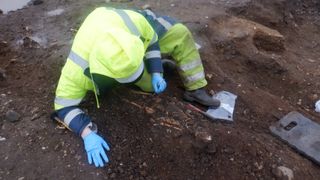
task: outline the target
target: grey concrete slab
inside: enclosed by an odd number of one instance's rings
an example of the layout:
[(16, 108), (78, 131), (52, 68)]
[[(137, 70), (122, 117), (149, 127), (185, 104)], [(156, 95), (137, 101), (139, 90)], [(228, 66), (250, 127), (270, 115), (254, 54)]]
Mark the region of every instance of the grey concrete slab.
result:
[(295, 149), (300, 153), (304, 155), (308, 158), (313, 161), (320, 166), (320, 125), (303, 116), (303, 115), (297, 112), (291, 112), (276, 123), (270, 127), (271, 133), (280, 138), (290, 146)]

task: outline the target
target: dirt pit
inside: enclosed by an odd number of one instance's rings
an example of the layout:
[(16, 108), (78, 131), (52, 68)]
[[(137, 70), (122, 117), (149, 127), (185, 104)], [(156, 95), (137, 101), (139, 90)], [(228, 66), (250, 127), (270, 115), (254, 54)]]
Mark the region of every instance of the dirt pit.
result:
[[(320, 168), (271, 135), (268, 127), (290, 111), (298, 111), (316, 122), (320, 123), (320, 115), (314, 112), (314, 104), (320, 97), (320, 35), (320, 2), (313, 0), (300, 1), (296, 0), (267, 1), (257, 0), (227, 1), (188, 0), (111, 2), (99, 1), (57, 1), (49, 0), (37, 5), (30, 5), (20, 10), (0, 15), (0, 160), (0, 179), (188, 179), (280, 179), (293, 176), (294, 179), (320, 179)], [(98, 125), (100, 134), (110, 143), (111, 150), (108, 154), (111, 162), (105, 167), (98, 169), (88, 165), (81, 139), (66, 130), (58, 128), (49, 118), (52, 109), (55, 89), (63, 65), (70, 49), (74, 35), (83, 20), (97, 6), (109, 6), (125, 8), (141, 8), (147, 4), (158, 12), (178, 18), (191, 29), (197, 42), (202, 46), (201, 53), (209, 84), (207, 88), (214, 91), (227, 90), (238, 95), (234, 124), (228, 124), (211, 121), (199, 114), (186, 109), (186, 103), (182, 99), (183, 88), (176, 73), (165, 75), (169, 85), (165, 93), (156, 95), (142, 93), (133, 88), (119, 88), (112, 92), (104, 99), (102, 108), (96, 109), (93, 97), (89, 94), (82, 107)], [(13, 109), (20, 116), (8, 118), (5, 114)], [(282, 175), (286, 168), (293, 172), (289, 175)]]

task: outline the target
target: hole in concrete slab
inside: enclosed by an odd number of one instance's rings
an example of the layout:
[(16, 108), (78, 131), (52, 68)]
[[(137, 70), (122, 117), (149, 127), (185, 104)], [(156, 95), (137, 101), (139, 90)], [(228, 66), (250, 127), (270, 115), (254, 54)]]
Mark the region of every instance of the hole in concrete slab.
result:
[(287, 131), (288, 131), (295, 127), (296, 125), (297, 127), (297, 123), (294, 121), (292, 122), (291, 122), (286, 126), (283, 128)]

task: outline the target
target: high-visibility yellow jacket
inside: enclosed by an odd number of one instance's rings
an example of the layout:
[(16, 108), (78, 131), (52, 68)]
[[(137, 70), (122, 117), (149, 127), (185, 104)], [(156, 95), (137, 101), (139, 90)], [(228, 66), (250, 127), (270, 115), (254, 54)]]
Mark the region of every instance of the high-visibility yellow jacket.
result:
[[(108, 46), (108, 52), (114, 52), (112, 42), (103, 43), (102, 39), (111, 38), (121, 41), (125, 40), (121, 35), (122, 30), (140, 39), (140, 43), (136, 40), (127, 42), (137, 46), (141, 43), (143, 47), (142, 58), (145, 54), (146, 67), (150, 73), (155, 72), (162, 72), (161, 57), (158, 42), (158, 37), (154, 30), (145, 17), (137, 12), (128, 10), (110, 9), (102, 7), (93, 11), (85, 20), (78, 31), (75, 37), (70, 54), (63, 68), (56, 91), (55, 106), (56, 111), (64, 109), (63, 113), (59, 117), (63, 119), (64, 124), (77, 133), (80, 133), (84, 127), (90, 122), (90, 118), (84, 118), (81, 122), (77, 121), (77, 123), (73, 122), (74, 117), (85, 114), (81, 110), (76, 107), (81, 101), (89, 90), (94, 91), (96, 98), (98, 108), (99, 106), (98, 98), (99, 90), (96, 80), (91, 73), (102, 74), (109, 82), (112, 86), (115, 78), (122, 78), (128, 76), (137, 69), (140, 62), (134, 61), (132, 71), (129, 67), (124, 71), (115, 73), (111, 70), (105, 68), (107, 65), (96, 57), (95, 49), (101, 40), (103, 45)], [(122, 65), (120, 61), (116, 63), (111, 63), (111, 67), (115, 68)], [(101, 53), (97, 56), (108, 56), (108, 53)], [(123, 61), (133, 57), (123, 56)], [(137, 60), (141, 55), (140, 51), (135, 57)]]

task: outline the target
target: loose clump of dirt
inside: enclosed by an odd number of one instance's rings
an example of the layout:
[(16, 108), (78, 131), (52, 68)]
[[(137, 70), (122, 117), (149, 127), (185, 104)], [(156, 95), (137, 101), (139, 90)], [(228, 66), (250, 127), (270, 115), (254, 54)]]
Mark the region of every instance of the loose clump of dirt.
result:
[[(112, 2), (107, 3), (99, 1), (57, 1), (49, 0), (37, 5), (0, 15), (0, 157), (0, 179), (198, 179), (320, 179), (320, 168), (271, 135), (268, 127), (291, 110), (298, 111), (319, 123), (320, 115), (314, 112), (314, 104), (320, 97), (320, 37), (318, 33), (320, 29), (320, 5), (318, 1), (310, 0), (303, 1), (293, 0), (269, 1), (255, 0), (229, 1), (176, 1), (165, 2), (153, 0), (146, 4), (140, 1)], [(132, 87), (121, 87), (109, 93), (102, 103), (102, 108), (96, 109), (94, 98), (91, 93), (81, 106), (98, 125), (99, 132), (110, 144), (111, 150), (108, 154), (111, 162), (104, 168), (98, 169), (88, 165), (81, 139), (66, 130), (59, 127), (49, 119), (52, 108), (54, 92), (62, 67), (70, 49), (74, 35), (84, 19), (94, 8), (102, 5), (125, 8), (136, 7), (149, 7), (164, 14), (168, 14), (182, 20), (194, 32), (195, 38), (202, 46), (201, 53), (209, 83), (208, 90), (228, 90), (238, 95), (235, 113), (235, 122), (231, 124), (211, 121), (201, 115), (186, 108), (187, 103), (182, 100), (183, 89), (177, 72), (164, 74), (169, 85), (165, 93), (157, 95), (143, 93)], [(7, 116), (13, 113), (19, 119), (11, 122)], [(59, 9), (59, 13), (49, 13)]]

